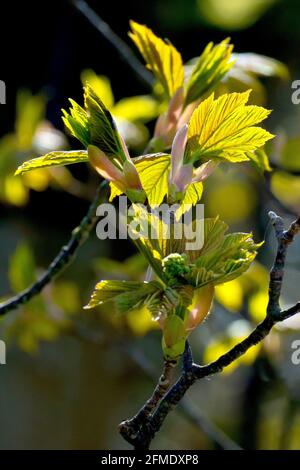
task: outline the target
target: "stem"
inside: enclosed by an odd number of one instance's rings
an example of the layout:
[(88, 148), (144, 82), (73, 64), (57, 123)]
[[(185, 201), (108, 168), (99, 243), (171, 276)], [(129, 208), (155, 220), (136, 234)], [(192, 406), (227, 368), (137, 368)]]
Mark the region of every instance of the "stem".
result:
[(44, 287), (48, 284), (64, 270), (72, 261), (81, 245), (85, 242), (93, 228), (97, 220), (96, 211), (97, 206), (101, 203), (106, 192), (106, 182), (103, 182), (100, 186), (94, 199), (89, 208), (87, 213), (83, 218), (79, 226), (75, 228), (69, 241), (66, 245), (62, 247), (58, 254), (49, 266), (45, 273), (32, 285), (23, 291), (0, 305), (0, 317), (11, 311), (23, 305), (28, 302), (42, 291)]
[(119, 431), (121, 434), (128, 442), (132, 443), (136, 437), (140, 429), (143, 425), (144, 421), (148, 420), (162, 398), (170, 387), (174, 368), (178, 363), (174, 361), (169, 361), (165, 360), (162, 373), (154, 390), (150, 398), (146, 402), (136, 415), (132, 418), (128, 420), (122, 422), (119, 426)]
[(77, 11), (79, 11), (97, 30), (112, 46), (116, 51), (124, 62), (130, 67), (141, 82), (152, 88), (153, 84), (153, 79), (151, 74), (147, 70), (139, 61), (131, 49), (111, 28), (84, 0), (71, 0), (71, 3)]
[(212, 363), (202, 366), (193, 363), (191, 351), (189, 345), (186, 346), (183, 362), (183, 370), (181, 375), (177, 381), (167, 392), (158, 404), (153, 414), (146, 416), (144, 421), (136, 435), (131, 436), (130, 442), (137, 448), (142, 448), (147, 449), (150, 445), (155, 435), (159, 430), (170, 411), (181, 401), (187, 391), (196, 381), (220, 372), (226, 367), (248, 351), (251, 347), (259, 343), (268, 335), (272, 328), (276, 323), (284, 320), (295, 314), (300, 312), (300, 302), (286, 310), (280, 310), (279, 301), (283, 279), (285, 259), (288, 246), (293, 241), (295, 236), (300, 230), (300, 216), (290, 225), (289, 229), (285, 231), (283, 225), (283, 220), (274, 213), (272, 211), (269, 215), (274, 227), (278, 243), (278, 248), (273, 267), (270, 272), (269, 291), (269, 299), (266, 318), (258, 325), (250, 335)]

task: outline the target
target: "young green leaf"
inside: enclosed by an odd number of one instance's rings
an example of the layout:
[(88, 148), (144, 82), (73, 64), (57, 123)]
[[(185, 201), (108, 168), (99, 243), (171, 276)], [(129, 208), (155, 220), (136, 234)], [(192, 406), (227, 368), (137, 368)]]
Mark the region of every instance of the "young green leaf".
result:
[(123, 191), (122, 191), (112, 182), (109, 183), (110, 189), (110, 193), (109, 202), (112, 202), (114, 199), (116, 197), (123, 194)]
[(137, 158), (134, 162), (137, 170), (144, 190), (147, 196), (150, 206), (152, 207), (160, 205), (168, 191), (168, 175), (170, 167), (170, 155), (164, 154), (154, 154)]
[(180, 206), (176, 212), (176, 218), (178, 221), (180, 217), (188, 210), (190, 206), (193, 206), (197, 204), (200, 200), (202, 196), (203, 190), (203, 184), (200, 182), (195, 182), (197, 183), (193, 183), (189, 184), (185, 191), (184, 197), (183, 198), (180, 204)]
[(192, 115), (189, 125), (187, 150), (185, 158), (193, 161), (215, 157), (221, 158), (233, 162), (237, 162), (249, 160), (248, 152), (252, 152), (263, 146), (267, 140), (274, 136), (262, 128), (254, 126), (267, 118), (270, 113), (270, 111), (258, 106), (246, 106), (249, 96), (250, 90), (243, 93), (237, 93), (225, 94), (215, 100), (213, 94), (199, 105)]
[(160, 291), (159, 284), (155, 282), (125, 281), (109, 280), (103, 280), (97, 284), (89, 302), (84, 308), (87, 309), (93, 308), (109, 301), (114, 301), (118, 311), (124, 313), (132, 309), (137, 307), (138, 304), (146, 302), (147, 298), (154, 293)]
[(229, 42), (229, 37), (216, 46), (212, 41), (208, 44), (198, 59), (194, 67), (187, 83), (187, 89), (185, 103), (187, 105), (199, 99), (205, 93), (209, 90), (211, 91), (220, 81), (230, 69), (235, 62), (231, 59), (231, 54), (233, 47)]
[(155, 35), (152, 30), (131, 20), (130, 24), (132, 31), (129, 35), (141, 53), (148, 67), (153, 73), (162, 86), (166, 95), (167, 99), (169, 99), (173, 96), (177, 89), (183, 85), (184, 79), (184, 70), (180, 53), (176, 49), (169, 41), (165, 41)]
[(247, 155), (256, 169), (262, 173), (266, 171), (270, 172), (272, 169), (270, 165), (268, 157), (264, 149), (257, 149), (256, 151), (252, 152), (248, 152)]
[(83, 150), (79, 150), (77, 151), (58, 151), (52, 152), (43, 156), (35, 158), (31, 160), (27, 161), (20, 165), (16, 171), (15, 175), (23, 174), (23, 173), (37, 169), (45, 168), (50, 167), (67, 165), (75, 163), (86, 162), (88, 161), (87, 151)]
[(90, 133), (90, 139), (92, 144), (96, 146), (109, 157), (120, 158), (123, 163), (126, 159), (119, 134), (112, 116), (95, 91), (88, 84), (84, 90), (84, 94), (85, 106), (88, 118), (88, 126)]
[(69, 108), (70, 113), (62, 109), (63, 114), (62, 119), (64, 123), (66, 128), (71, 135), (76, 138), (86, 147), (91, 143), (90, 136), (88, 121), (88, 117), (85, 109), (84, 109), (72, 99), (69, 99), (70, 103), (73, 106)]

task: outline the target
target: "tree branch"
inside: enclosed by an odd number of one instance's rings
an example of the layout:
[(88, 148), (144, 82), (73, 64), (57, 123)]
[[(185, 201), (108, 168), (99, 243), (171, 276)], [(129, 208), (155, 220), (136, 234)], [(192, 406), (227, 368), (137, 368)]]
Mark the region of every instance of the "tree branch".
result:
[[(214, 446), (216, 448), (224, 450), (241, 450), (241, 447), (235, 442), (213, 423), (203, 415), (198, 406), (195, 405), (185, 396), (178, 405), (177, 409), (189, 422), (194, 424), (199, 430), (207, 436)], [(124, 352), (130, 357), (153, 382), (155, 382), (156, 372), (155, 368), (149, 362), (147, 358), (143, 355), (141, 351), (131, 348), (126, 343), (123, 348)]]
[(75, 9), (81, 13), (113, 47), (124, 62), (131, 68), (134, 73), (143, 83), (152, 88), (153, 84), (153, 79), (151, 74), (139, 61), (131, 49), (111, 28), (84, 0), (70, 0)]
[(49, 266), (46, 272), (32, 285), (23, 291), (5, 302), (0, 304), (0, 317), (11, 311), (23, 305), (41, 292), (45, 286), (51, 282), (56, 277), (67, 267), (76, 255), (78, 249), (87, 239), (97, 220), (96, 209), (103, 199), (106, 192), (107, 183), (103, 182), (100, 186), (94, 199), (89, 208), (87, 213), (82, 220), (78, 227), (73, 230), (72, 235), (68, 243), (64, 246), (63, 246), (58, 254)]
[(124, 421), (120, 423), (119, 427), (119, 431), (122, 436), (126, 440), (130, 443), (134, 444), (136, 436), (144, 422), (148, 420), (158, 404), (163, 397), (170, 386), (173, 374), (174, 367), (177, 365), (177, 361), (166, 361), (165, 359), (162, 373), (154, 390), (153, 393), (136, 415), (132, 418)]
[(295, 235), (300, 231), (300, 216), (289, 226), (288, 230), (284, 230), (283, 220), (274, 213), (270, 211), (269, 216), (273, 224), (278, 244), (277, 252), (273, 266), (270, 272), (269, 291), (269, 299), (266, 317), (254, 330), (250, 335), (212, 363), (202, 366), (192, 363), (192, 357), (189, 346), (187, 345), (183, 362), (183, 370), (181, 375), (177, 381), (167, 392), (158, 404), (153, 414), (146, 418), (140, 427), (139, 431), (131, 441), (136, 449), (148, 449), (155, 435), (159, 430), (170, 411), (177, 405), (184, 396), (186, 392), (196, 381), (220, 372), (226, 367), (248, 351), (252, 347), (262, 341), (269, 333), (275, 324), (300, 312), (300, 302), (286, 310), (281, 310), (279, 306), (279, 301), (283, 279), (285, 262), (287, 249), (294, 239)]

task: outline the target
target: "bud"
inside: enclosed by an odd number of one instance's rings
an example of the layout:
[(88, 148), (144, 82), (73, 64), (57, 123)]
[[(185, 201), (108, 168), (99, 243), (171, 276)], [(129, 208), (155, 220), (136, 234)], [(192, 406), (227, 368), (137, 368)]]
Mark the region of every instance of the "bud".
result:
[(214, 294), (214, 285), (211, 283), (204, 286), (200, 288), (194, 290), (193, 302), (187, 318), (186, 324), (186, 328), (188, 332), (189, 332), (196, 328), (205, 318), (208, 314), (211, 307)]
[(162, 262), (163, 271), (165, 275), (169, 285), (176, 284), (179, 280), (190, 272), (190, 268), (187, 262), (187, 258), (185, 254), (172, 253), (164, 258)]
[(170, 147), (173, 139), (175, 135), (178, 128), (178, 124), (183, 107), (184, 103), (184, 91), (183, 87), (177, 88), (177, 90), (171, 100), (170, 100), (167, 112), (161, 115), (158, 119), (156, 123), (154, 134), (154, 139), (162, 139), (165, 147)]
[(113, 182), (118, 188), (124, 192), (126, 189), (127, 182), (125, 176), (120, 169), (117, 168), (112, 161), (108, 158), (104, 152), (103, 152), (97, 147), (93, 145), (88, 145), (88, 153), (89, 159), (91, 163), (96, 170), (101, 176), (109, 181)]
[(186, 331), (183, 320), (175, 314), (171, 314), (171, 315), (167, 317), (164, 323), (163, 335), (162, 346), (165, 359), (169, 359), (173, 360), (179, 357), (183, 354), (185, 346), (186, 336)]

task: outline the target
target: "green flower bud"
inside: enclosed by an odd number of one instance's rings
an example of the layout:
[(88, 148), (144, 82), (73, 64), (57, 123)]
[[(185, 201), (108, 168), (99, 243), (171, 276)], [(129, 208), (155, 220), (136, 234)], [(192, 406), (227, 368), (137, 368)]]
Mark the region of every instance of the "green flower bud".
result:
[(187, 258), (185, 254), (173, 253), (163, 259), (162, 262), (163, 271), (170, 285), (177, 284), (185, 275), (189, 274), (191, 268), (187, 263)]

